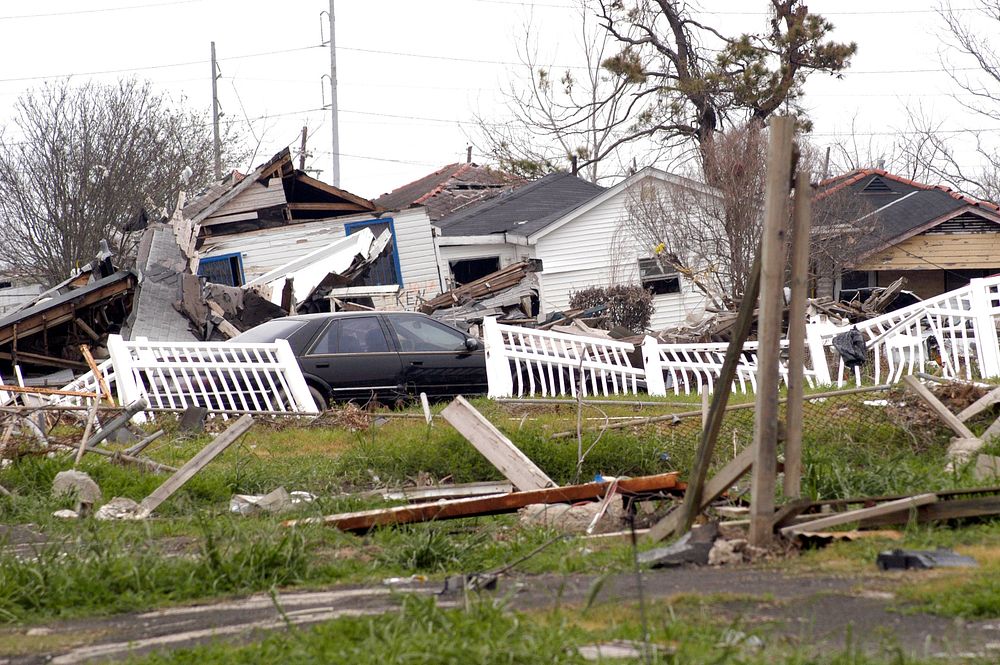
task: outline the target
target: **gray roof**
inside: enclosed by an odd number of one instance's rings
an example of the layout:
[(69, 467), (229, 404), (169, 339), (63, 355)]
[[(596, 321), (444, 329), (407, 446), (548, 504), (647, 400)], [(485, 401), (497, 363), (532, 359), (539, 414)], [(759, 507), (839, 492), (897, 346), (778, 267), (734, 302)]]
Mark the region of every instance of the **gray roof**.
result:
[(157, 341), (199, 341), (190, 330), (188, 318), (178, 311), (173, 305), (181, 300), (181, 281), (187, 262), (178, 244), (172, 227), (162, 224), (152, 224), (145, 231), (140, 241), (136, 265), (140, 278), (131, 314), (123, 332), (124, 338), (132, 340), (142, 336)]
[(875, 169), (858, 170), (822, 183), (817, 203), (814, 224), (817, 229), (850, 223), (856, 227), (846, 240), (854, 247), (854, 251), (864, 254), (890, 244), (933, 221), (965, 209), (975, 214), (979, 210), (996, 215), (995, 204), (973, 199), (947, 189), (918, 183)]
[(12, 313), (0, 319), (0, 328), (9, 326), (39, 313), (52, 309), (58, 306), (81, 298), (89, 293), (100, 289), (106, 286), (129, 278), (133, 273), (129, 270), (121, 270), (110, 275), (80, 287), (56, 294), (49, 298), (24, 309)]
[(605, 191), (605, 188), (566, 173), (548, 174), (540, 179), (493, 199), (441, 219), (437, 224), (444, 236), (486, 235), (510, 232), (522, 236), (534, 234)]

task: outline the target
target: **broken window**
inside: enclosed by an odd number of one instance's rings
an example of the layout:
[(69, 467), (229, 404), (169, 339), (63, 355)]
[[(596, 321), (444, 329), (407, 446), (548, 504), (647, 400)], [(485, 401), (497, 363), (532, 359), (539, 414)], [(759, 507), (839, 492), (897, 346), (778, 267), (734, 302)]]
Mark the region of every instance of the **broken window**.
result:
[(500, 270), (500, 260), (499, 256), (481, 258), (456, 260), (449, 262), (451, 273), (456, 287), (464, 285)]
[(655, 295), (675, 293), (680, 293), (680, 278), (678, 273), (674, 270), (665, 269), (659, 260), (655, 258), (640, 258), (638, 262), (641, 283), (644, 288)]
[(239, 252), (204, 258), (199, 261), (198, 275), (210, 282), (236, 287), (241, 286), (245, 283), (242, 260), (242, 256)]
[(387, 248), (359, 278), (354, 281), (353, 286), (364, 286), (403, 285), (393, 220), (388, 218), (369, 221), (345, 224), (345, 232), (348, 236), (364, 228), (370, 229), (376, 238), (386, 229), (390, 231), (392, 238)]

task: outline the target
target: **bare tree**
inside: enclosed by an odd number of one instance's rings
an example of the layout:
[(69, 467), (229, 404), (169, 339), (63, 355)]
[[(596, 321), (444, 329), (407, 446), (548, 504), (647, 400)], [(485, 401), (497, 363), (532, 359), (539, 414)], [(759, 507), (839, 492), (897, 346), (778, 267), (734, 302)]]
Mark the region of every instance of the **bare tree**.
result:
[[(51, 283), (64, 279), (72, 269), (94, 257), (101, 239), (107, 239), (118, 254), (129, 254), (132, 241), (125, 224), (143, 209), (170, 209), (179, 187), (181, 174), (190, 168), (186, 188), (192, 192), (210, 183), (213, 177), (213, 146), (211, 128), (205, 114), (185, 109), (152, 90), (149, 84), (131, 79), (112, 84), (88, 83), (75, 87), (67, 80), (24, 94), (16, 104), (16, 116), (0, 138), (0, 239), (8, 249), (3, 260), (9, 272)], [(224, 159), (228, 162), (239, 158), (237, 145), (231, 135), (226, 137)]]
[[(689, 169), (690, 185), (646, 185), (629, 194), (630, 226), (639, 242), (656, 248), (662, 266), (677, 271), (703, 292), (716, 307), (730, 306), (741, 297), (761, 237), (762, 207), (765, 172), (766, 134), (757, 124), (751, 124), (713, 137), (702, 150), (701, 170)], [(699, 182), (715, 182), (719, 185), (714, 188), (703, 186)]]
[(623, 160), (607, 159), (606, 146), (630, 134), (635, 109), (629, 103), (629, 92), (636, 85), (628, 79), (614, 76), (601, 66), (617, 45), (609, 33), (598, 25), (589, 0), (580, 0), (576, 16), (579, 64), (563, 68), (545, 62), (537, 44), (544, 38), (529, 21), (525, 26), (522, 43), (518, 47), (519, 60), (523, 63), (523, 79), (511, 81), (504, 94), (506, 111), (514, 118), (514, 122), (497, 122), (485, 116), (478, 118), (479, 142), (497, 161), (501, 169), (529, 178), (567, 168), (569, 161), (575, 157), (582, 166), (580, 175), (592, 182), (651, 164), (656, 158), (655, 146), (647, 144)]

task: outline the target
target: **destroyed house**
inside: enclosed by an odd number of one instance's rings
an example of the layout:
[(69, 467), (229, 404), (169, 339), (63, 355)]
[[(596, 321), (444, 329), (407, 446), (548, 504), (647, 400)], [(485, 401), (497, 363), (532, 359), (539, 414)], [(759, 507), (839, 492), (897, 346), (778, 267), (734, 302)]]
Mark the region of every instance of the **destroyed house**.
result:
[(573, 292), (591, 287), (638, 283), (653, 292), (655, 310), (650, 324), (655, 330), (685, 321), (689, 314), (702, 312), (705, 298), (692, 283), (675, 273), (663, 273), (654, 259), (654, 248), (632, 236), (628, 201), (642, 187), (668, 188), (681, 187), (707, 191), (706, 186), (648, 167), (608, 189), (566, 173), (551, 174), (490, 200), (437, 221), (437, 241), (442, 273), (453, 284), (467, 283), (513, 264), (533, 259), (541, 269), (533, 275), (538, 279), (539, 318), (568, 309)]
[(388, 246), (370, 269), (351, 285), (357, 295), (368, 297), (379, 308), (413, 308), (421, 299), (435, 296), (441, 289), (429, 219), (423, 206), (398, 211), (386, 210), (370, 201), (318, 180), (293, 167), (290, 152), (286, 149), (244, 177), (228, 177), (184, 206), (184, 214), (197, 228), (198, 274), (213, 282), (236, 286), (242, 286), (282, 266), (314, 253), (339, 240), (365, 229), (377, 236), (388, 229), (391, 237)]
[(905, 288), (925, 299), (964, 286), (970, 279), (1000, 273), (1000, 209), (996, 204), (975, 199), (945, 187), (920, 183), (877, 169), (861, 169), (821, 182), (814, 200), (814, 270), (817, 275), (816, 295), (839, 298), (841, 290), (888, 286), (901, 277), (905, 278)]
[(401, 210), (414, 205), (421, 205), (426, 208), (429, 218), (433, 222), (500, 195), (523, 184), (523, 179), (490, 167), (467, 162), (451, 164), (421, 178), (398, 188), (375, 199), (374, 203), (382, 209)]

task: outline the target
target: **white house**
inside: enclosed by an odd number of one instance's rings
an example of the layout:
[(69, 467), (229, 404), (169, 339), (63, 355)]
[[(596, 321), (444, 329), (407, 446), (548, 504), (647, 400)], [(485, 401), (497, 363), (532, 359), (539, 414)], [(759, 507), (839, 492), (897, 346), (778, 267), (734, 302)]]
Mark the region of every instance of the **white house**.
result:
[(392, 234), (391, 246), (369, 271), (364, 285), (384, 294), (373, 298), (380, 309), (414, 308), (421, 299), (432, 298), (443, 289), (429, 217), (421, 205), (400, 211), (381, 210), (372, 202), (317, 180), (293, 168), (289, 152), (285, 150), (244, 178), (225, 180), (185, 206), (184, 213), (198, 228), (198, 273), (211, 281), (239, 286), (355, 232), (367, 228), (377, 236), (387, 228)]
[(629, 201), (642, 187), (684, 188), (711, 196), (711, 190), (702, 184), (649, 167), (607, 189), (564, 173), (551, 174), (505, 195), (443, 219), (435, 224), (441, 274), (452, 280), (461, 274), (466, 282), (525, 258), (540, 259), (540, 316), (567, 309), (572, 292), (593, 286), (639, 283), (653, 291), (655, 311), (649, 326), (656, 330), (684, 323), (689, 315), (699, 319), (706, 303), (704, 295), (688, 280), (675, 273), (663, 273), (654, 257), (655, 248), (634, 236), (629, 218)]

